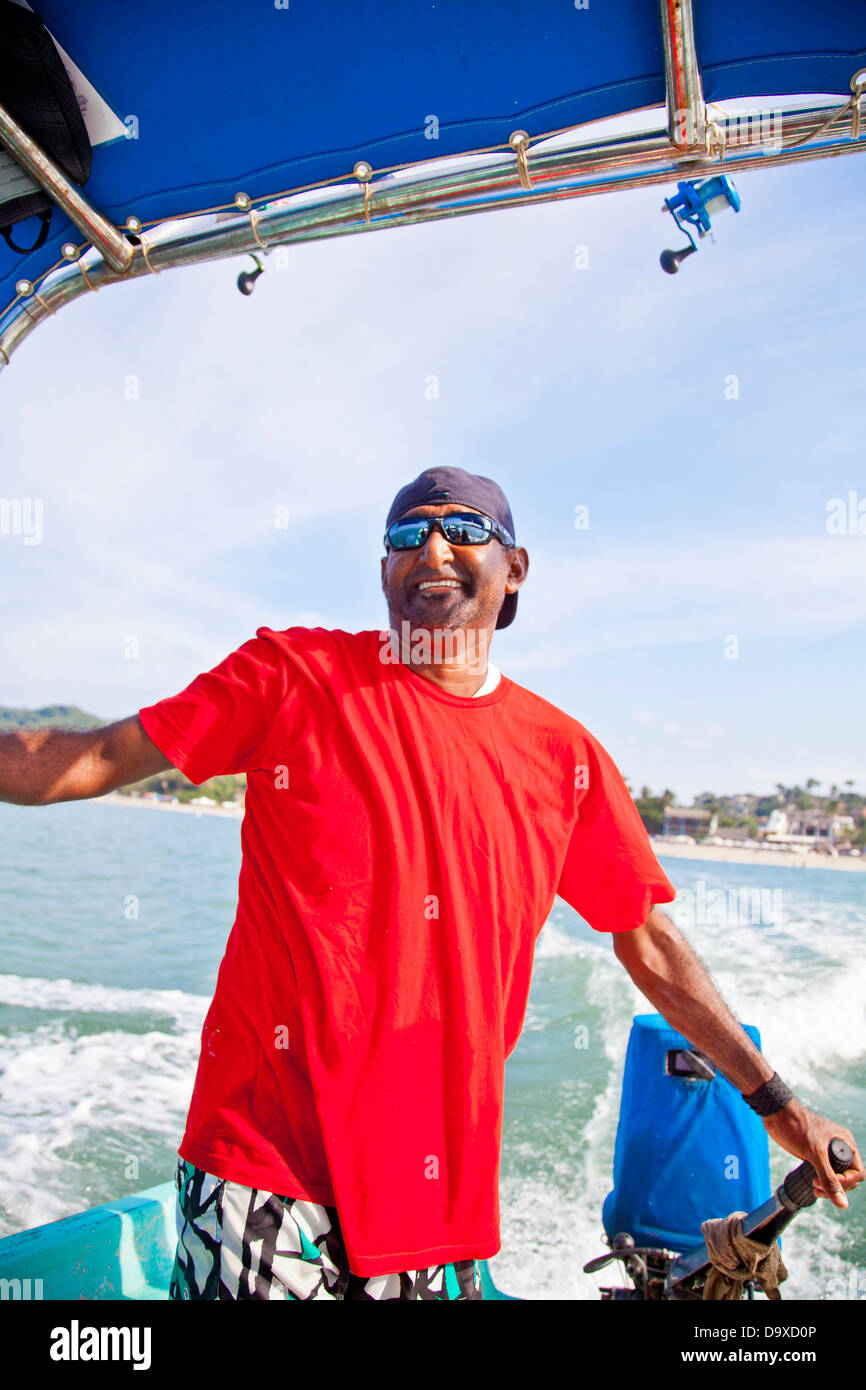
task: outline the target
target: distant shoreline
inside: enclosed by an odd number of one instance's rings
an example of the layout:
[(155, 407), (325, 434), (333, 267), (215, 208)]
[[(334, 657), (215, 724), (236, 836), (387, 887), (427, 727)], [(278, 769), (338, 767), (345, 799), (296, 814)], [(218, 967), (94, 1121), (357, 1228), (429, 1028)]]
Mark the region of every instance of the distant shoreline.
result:
[[(789, 851), (689, 844), (654, 837), (651, 841), (656, 856), (769, 866), (812, 868), (860, 872), (866, 871), (866, 857), (834, 856), (812, 852), (800, 853)], [(115, 792), (91, 800), (104, 804), (140, 807), (192, 814), (197, 816), (208, 815), (234, 819), (242, 818), (244, 808), (241, 803), (229, 802), (214, 806), (201, 806), (128, 796)]]
[(159, 801), (154, 798), (136, 797), (113, 792), (100, 797), (88, 799), (103, 804), (141, 807), (193, 814), (197, 816), (206, 815), (216, 815), (224, 819), (238, 819), (242, 817), (244, 809), (243, 804), (236, 802), (229, 802), (211, 806), (190, 804), (181, 802)]
[(834, 856), (812, 852), (802, 853), (788, 851), (693, 844), (667, 841), (663, 838), (653, 838), (651, 842), (656, 856), (769, 866), (797, 867), (866, 872), (866, 857)]

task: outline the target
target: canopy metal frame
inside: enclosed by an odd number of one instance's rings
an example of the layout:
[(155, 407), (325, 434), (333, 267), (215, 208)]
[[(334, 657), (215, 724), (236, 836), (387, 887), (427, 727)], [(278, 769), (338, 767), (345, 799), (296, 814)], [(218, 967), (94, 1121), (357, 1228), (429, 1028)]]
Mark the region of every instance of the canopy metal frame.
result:
[(659, 0), (667, 95), (667, 128), (605, 139), (581, 137), (582, 126), (533, 137), (517, 129), (506, 145), (378, 171), (362, 160), (343, 176), (305, 188), (280, 191), (254, 200), (240, 190), (230, 204), (190, 212), (159, 223), (145, 224), (131, 214), (122, 228), (116, 227), (78, 191), (0, 106), (0, 141), (79, 228), (86, 240), (63, 245), (61, 258), (35, 281), (18, 280), (15, 297), (0, 313), (0, 371), (35, 327), (67, 303), (115, 283), (180, 267), (322, 239), (658, 184), (726, 172), (772, 167), (849, 154), (866, 148), (860, 115), (866, 68), (851, 74), (849, 99), (818, 106), (763, 107), (733, 114), (705, 104), (697, 58), (691, 0)]

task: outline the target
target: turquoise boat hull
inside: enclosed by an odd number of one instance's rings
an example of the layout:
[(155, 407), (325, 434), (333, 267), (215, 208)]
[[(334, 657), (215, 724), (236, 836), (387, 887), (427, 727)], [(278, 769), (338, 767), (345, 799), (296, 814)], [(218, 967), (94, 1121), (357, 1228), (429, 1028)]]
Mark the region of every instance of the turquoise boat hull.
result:
[[(176, 1245), (176, 1190), (171, 1181), (142, 1192), (0, 1240), (0, 1294), (5, 1299), (84, 1300), (119, 1300), (142, 1301), (167, 1299)], [(485, 1261), (480, 1261), (484, 1299), (517, 1301), (497, 1289)], [(456, 1279), (449, 1270), (454, 1286), (452, 1292), (457, 1293)]]

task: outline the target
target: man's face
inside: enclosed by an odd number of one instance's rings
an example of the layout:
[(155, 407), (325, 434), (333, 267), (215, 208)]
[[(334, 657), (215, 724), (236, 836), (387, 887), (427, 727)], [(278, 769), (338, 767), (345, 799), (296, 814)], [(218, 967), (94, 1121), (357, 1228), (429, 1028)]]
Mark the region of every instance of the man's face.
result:
[[(528, 561), (526, 550), (518, 546), (508, 551), (496, 538), (483, 545), (451, 545), (435, 527), (420, 548), (403, 551), (389, 550), (381, 562), (383, 591), (388, 604), (391, 627), (396, 628), (404, 621), (417, 628), (485, 628), (492, 632), (506, 593), (516, 592), (526, 576)], [(401, 519), (475, 511), (470, 505), (457, 503), (422, 505), (411, 509)]]

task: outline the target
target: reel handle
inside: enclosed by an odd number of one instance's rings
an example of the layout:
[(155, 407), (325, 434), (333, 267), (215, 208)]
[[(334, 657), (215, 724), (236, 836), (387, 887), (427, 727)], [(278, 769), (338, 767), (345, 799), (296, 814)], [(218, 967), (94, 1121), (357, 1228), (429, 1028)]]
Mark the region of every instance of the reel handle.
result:
[[(790, 1210), (799, 1210), (811, 1205), (817, 1200), (813, 1185), (816, 1177), (814, 1166), (807, 1160), (786, 1176), (777, 1193), (779, 1199)], [(853, 1151), (846, 1141), (836, 1137), (831, 1140), (828, 1149), (828, 1157), (833, 1170), (838, 1174), (843, 1173), (853, 1165), (854, 1158)]]

